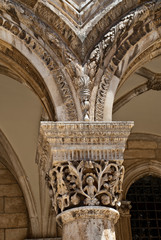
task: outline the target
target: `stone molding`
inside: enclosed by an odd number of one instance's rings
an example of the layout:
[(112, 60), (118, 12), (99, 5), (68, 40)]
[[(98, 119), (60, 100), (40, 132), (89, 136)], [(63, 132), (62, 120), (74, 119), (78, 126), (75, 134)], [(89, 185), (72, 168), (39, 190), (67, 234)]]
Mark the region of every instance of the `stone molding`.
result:
[(68, 210), (58, 215), (57, 216), (57, 221), (60, 226), (61, 226), (70, 222), (82, 219), (103, 219), (107, 218), (107, 219), (115, 224), (118, 220), (119, 216), (119, 212), (116, 210), (112, 208), (104, 207), (96, 207), (90, 206), (92, 207), (87, 206), (89, 207), (81, 207)]
[(120, 204), (122, 189), (122, 185), (124, 173), (124, 167), (122, 166), (125, 144), (130, 132), (133, 122), (52, 122), (41, 122), (41, 127), (40, 131), (42, 139), (49, 143), (51, 153), (50, 158), (42, 158), (46, 162), (43, 164), (39, 160), (39, 164), (44, 167), (45, 171), (49, 169), (46, 176), (49, 188), (50, 196), (52, 200), (52, 204), (57, 214), (58, 214), (68, 209), (83, 206), (116, 206)]
[[(91, 54), (91, 56), (95, 56), (97, 66), (104, 64), (105, 66), (104, 61), (109, 67), (104, 66), (104, 71), (101, 78), (98, 90), (96, 99), (95, 114), (95, 119), (98, 121), (103, 120), (103, 114), (105, 101), (108, 90), (111, 82), (114, 75), (120, 79), (122, 74), (122, 66), (121, 70), (119, 65), (123, 60), (127, 53), (135, 46), (137, 47), (137, 43), (144, 37), (154, 30), (154, 25), (156, 30), (160, 27), (159, 22), (160, 17), (159, 12), (160, 6), (158, 2), (151, 1), (146, 3), (142, 6), (131, 12), (126, 15), (120, 22), (110, 29), (103, 39), (95, 48)], [(155, 20), (155, 13), (158, 17), (158, 21)], [(111, 49), (115, 49), (114, 53), (110, 53)], [(137, 25), (140, 20), (140, 26)], [(137, 48), (135, 53), (137, 54)], [(108, 58), (108, 61), (105, 59)], [(131, 61), (132, 59), (128, 60)]]
[(60, 92), (60, 94), (63, 99), (65, 107), (66, 108), (67, 120), (77, 120), (77, 113), (74, 98), (73, 100), (73, 95), (70, 88), (68, 83), (66, 80), (66, 78), (56, 62), (51, 55), (39, 42), (39, 41), (28, 32), (20, 26), (12, 21), (11, 21), (9, 17), (7, 18), (6, 19), (7, 15), (5, 17), (1, 15), (0, 18), (0, 28), (2, 28), (6, 31), (8, 31), (16, 38), (17, 38), (25, 45), (30, 49), (30, 51), (35, 53), (38, 57), (44, 64), (50, 72), (52, 76), (52, 77), (57, 79), (56, 83)]
[[(133, 122), (121, 122), (117, 121), (109, 122), (56, 122), (52, 122), (41, 122), (40, 136), (41, 140), (40, 139), (41, 144), (45, 141), (49, 142), (53, 156), (53, 161), (66, 160), (71, 160), (69, 161), (78, 160), (85, 160), (89, 159), (98, 160), (116, 160), (123, 161), (123, 154), (125, 146), (125, 142), (129, 135), (131, 129), (133, 125)], [(42, 140), (45, 138), (47, 140)]]
[[(15, 1), (6, 6), (6, 3), (0, 3), (0, 7), (5, 11), (9, 9), (15, 9), (15, 5), (19, 11), (15, 10), (19, 19), (24, 23), (20, 26), (16, 18), (12, 18), (6, 14), (0, 17), (0, 23), (1, 27), (12, 34), (26, 45), (31, 51), (37, 55), (47, 68), (56, 84), (59, 90), (65, 109), (63, 109), (66, 113), (66, 120), (103, 120), (103, 115), (106, 97), (113, 75), (121, 79), (124, 59), (128, 52), (135, 47), (134, 53), (137, 53), (137, 43), (153, 31), (158, 29), (160, 25), (160, 0), (158, 1), (150, 1), (126, 15), (121, 21), (114, 26), (110, 28), (103, 38), (86, 59), (82, 63), (71, 50), (61, 38), (61, 32), (59, 37), (51, 28), (41, 21), (38, 23), (37, 17), (24, 7), (20, 8), (19, 4)], [(39, 36), (30, 29), (32, 24), (31, 16), (34, 16), (37, 28), (41, 31), (42, 37)], [(21, 11), (26, 11), (31, 18), (24, 20)], [(83, 45), (77, 45), (77, 49), (84, 49)], [(59, 26), (59, 24), (57, 25), (62, 31), (64, 25)], [(91, 107), (92, 102), (96, 102), (95, 106)], [(96, 81), (100, 86), (94, 86)], [(45, 41), (45, 49), (43, 46)]]

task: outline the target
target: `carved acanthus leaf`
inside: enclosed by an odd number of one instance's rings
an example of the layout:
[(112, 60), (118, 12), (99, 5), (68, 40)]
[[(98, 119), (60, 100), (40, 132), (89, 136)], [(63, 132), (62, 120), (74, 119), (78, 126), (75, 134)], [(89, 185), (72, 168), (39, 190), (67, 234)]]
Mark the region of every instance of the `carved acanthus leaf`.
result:
[(70, 162), (66, 161), (58, 162), (54, 162), (52, 169), (48, 173), (46, 178), (48, 182), (49, 188), (53, 191), (51, 195), (53, 206), (57, 214), (67, 209), (77, 206), (84, 206), (82, 205), (94, 206), (98, 205), (105, 206), (116, 206), (119, 202), (121, 195), (122, 189), (122, 185), (124, 173), (124, 167), (120, 165), (116, 162), (103, 161), (80, 161)]

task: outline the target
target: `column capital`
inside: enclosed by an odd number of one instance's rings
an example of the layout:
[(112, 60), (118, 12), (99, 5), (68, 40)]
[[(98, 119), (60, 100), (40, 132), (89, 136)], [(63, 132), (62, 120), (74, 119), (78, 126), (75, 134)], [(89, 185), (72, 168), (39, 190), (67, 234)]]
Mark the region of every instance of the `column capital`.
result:
[(120, 205), (119, 211), (122, 217), (127, 216), (127, 215), (130, 216), (130, 209), (132, 208), (131, 201), (121, 201), (121, 207)]
[(52, 199), (52, 204), (57, 214), (69, 209), (86, 206), (112, 206), (114, 207), (118, 205), (120, 201), (122, 189), (122, 185), (124, 174), (124, 167), (122, 166), (123, 160), (123, 153), (125, 148), (125, 144), (134, 122), (41, 122), (40, 134), (43, 144), (45, 141), (45, 146), (50, 146), (50, 158), (47, 160), (51, 163), (46, 164), (49, 168), (46, 177), (50, 191), (50, 195)]

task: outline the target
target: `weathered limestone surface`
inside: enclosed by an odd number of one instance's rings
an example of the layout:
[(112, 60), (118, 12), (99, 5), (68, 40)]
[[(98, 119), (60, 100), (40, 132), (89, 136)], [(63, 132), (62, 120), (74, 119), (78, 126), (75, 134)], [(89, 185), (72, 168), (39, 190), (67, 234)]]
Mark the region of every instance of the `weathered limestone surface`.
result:
[(119, 208), (120, 218), (117, 224), (116, 225), (116, 235), (118, 240), (122, 240), (126, 239), (128, 240), (132, 240), (131, 228), (131, 224), (130, 220), (131, 216), (130, 214), (130, 210), (132, 206), (131, 207), (131, 202), (127, 201), (122, 201), (121, 207)]
[(149, 159), (150, 158), (154, 159), (155, 157), (155, 151), (153, 150), (148, 150), (150, 149), (144, 150), (146, 149), (140, 150), (142, 149), (137, 149), (133, 150), (135, 149), (131, 149), (126, 151), (124, 156), (126, 157), (124, 158), (130, 159), (134, 159), (138, 158), (137, 159), (141, 158), (145, 158)]
[[(161, 156), (160, 151), (161, 141), (161, 137), (156, 135), (141, 133), (132, 133), (128, 139), (127, 144), (124, 155), (124, 162), (123, 164), (125, 168), (125, 175), (123, 185), (123, 200), (120, 208), (119, 209), (120, 214), (120, 218), (117, 224), (116, 231), (116, 235), (118, 240), (122, 240), (126, 239), (130, 240), (132, 239), (130, 219), (130, 208), (132, 207), (132, 203), (128, 202), (128, 199), (126, 199), (126, 195), (130, 186), (138, 179), (148, 175), (161, 176)], [(153, 153), (152, 154), (147, 153)]]
[(62, 239), (65, 240), (70, 240), (68, 239), (75, 240), (75, 239), (82, 240), (115, 240), (115, 231), (114, 226), (117, 221), (119, 217), (119, 212), (111, 208), (99, 207), (78, 207), (80, 208), (76, 208), (69, 210), (65, 211), (57, 216), (57, 220), (59, 224), (63, 226), (63, 232)]
[(22, 240), (20, 239), (24, 240), (24, 239), (27, 235), (28, 229), (26, 228), (21, 228), (17, 229), (7, 229), (5, 232), (5, 240), (9, 240), (13, 239), (11, 240), (17, 240), (19, 239)]
[(38, 238), (30, 239), (32, 238), (28, 239), (24, 239), (27, 240), (61, 240), (61, 238)]
[(0, 197), (7, 196), (7, 197), (11, 197), (22, 196), (22, 193), (18, 184), (13, 184), (11, 185), (0, 185)]
[(0, 229), (0, 239), (3, 240), (4, 240), (4, 229)]
[(15, 178), (14, 177), (6, 167), (1, 163), (0, 164), (0, 240), (21, 240), (25, 238), (27, 236), (28, 232), (28, 217), (26, 209), (26, 205), (23, 196), (22, 192)]
[[(121, 198), (123, 178), (124, 177), (123, 156), (126, 141), (131, 129), (133, 122), (46, 122), (42, 122), (39, 141), (38, 154), (38, 163), (41, 170), (47, 172), (46, 178), (49, 188), (50, 195), (54, 209), (57, 215), (57, 221), (63, 228), (63, 240), (73, 239), (116, 239), (115, 236), (114, 226), (117, 221), (119, 215), (118, 211), (113, 209), (119, 206)], [(70, 230), (75, 228), (75, 232)], [(79, 229), (81, 229), (81, 235)]]
[(5, 198), (5, 212), (8, 213), (16, 213), (20, 212), (21, 213), (26, 212), (26, 208), (25, 204), (24, 199), (23, 197), (12, 197), (8, 198)]

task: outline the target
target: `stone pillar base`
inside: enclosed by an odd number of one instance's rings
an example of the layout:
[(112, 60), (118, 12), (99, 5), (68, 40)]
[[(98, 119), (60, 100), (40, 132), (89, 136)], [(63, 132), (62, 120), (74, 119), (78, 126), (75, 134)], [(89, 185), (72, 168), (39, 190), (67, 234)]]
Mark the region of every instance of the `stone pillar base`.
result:
[(114, 240), (116, 239), (114, 226), (117, 221), (119, 217), (119, 212), (114, 209), (106, 207), (96, 207), (93, 206), (89, 207), (82, 207), (74, 208), (70, 210), (67, 210), (57, 216), (57, 221), (59, 225), (63, 227), (63, 234), (62, 239), (65, 240), (76, 240), (74, 239), (81, 240)]

